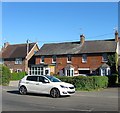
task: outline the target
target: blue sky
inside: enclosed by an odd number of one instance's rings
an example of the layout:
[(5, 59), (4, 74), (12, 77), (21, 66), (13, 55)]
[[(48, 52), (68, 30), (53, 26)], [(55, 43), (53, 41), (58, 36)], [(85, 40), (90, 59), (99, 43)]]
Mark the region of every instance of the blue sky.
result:
[(114, 38), (114, 31), (113, 29), (118, 26), (118, 3), (116, 2), (55, 2), (15, 2), (3, 2), (2, 5), (2, 42), (9, 42), (12, 44), (21, 43), (25, 43), (28, 38), (31, 42), (35, 42), (37, 41), (40, 47), (45, 43), (61, 42), (74, 41), (78, 41), (79, 39), (80, 34), (84, 34), (87, 41), (88, 40), (100, 40), (105, 39)]

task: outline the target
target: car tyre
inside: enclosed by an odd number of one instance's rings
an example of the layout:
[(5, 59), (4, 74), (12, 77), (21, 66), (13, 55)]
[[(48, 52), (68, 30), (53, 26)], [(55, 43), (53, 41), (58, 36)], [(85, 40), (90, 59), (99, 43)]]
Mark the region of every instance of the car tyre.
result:
[(52, 88), (54, 89), (51, 89), (50, 93), (51, 97), (55, 98), (59, 98), (60, 96), (60, 91), (56, 88)]
[(27, 94), (27, 90), (25, 86), (21, 86), (19, 89), (19, 93), (22, 95), (26, 95)]

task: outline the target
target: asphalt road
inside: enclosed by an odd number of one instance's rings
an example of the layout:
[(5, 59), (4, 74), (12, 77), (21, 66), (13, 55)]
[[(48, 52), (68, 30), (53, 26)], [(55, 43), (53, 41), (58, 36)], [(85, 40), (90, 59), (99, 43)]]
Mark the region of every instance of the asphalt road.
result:
[(18, 92), (17, 87), (5, 86), (3, 87), (2, 88), (2, 111), (118, 111), (118, 89), (116, 88), (110, 88), (98, 91), (87, 92), (83, 91), (76, 92), (75, 95), (70, 96), (70, 97), (52, 98), (48, 95), (35, 94), (21, 95)]

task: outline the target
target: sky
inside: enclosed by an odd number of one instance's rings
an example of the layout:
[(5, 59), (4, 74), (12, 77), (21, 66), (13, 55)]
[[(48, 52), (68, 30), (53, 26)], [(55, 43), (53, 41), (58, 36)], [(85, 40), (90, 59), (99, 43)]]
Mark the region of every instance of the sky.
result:
[(40, 47), (45, 43), (50, 43), (67, 42), (76, 41), (80, 40), (80, 35), (84, 33), (85, 39), (86, 40), (94, 40), (113, 39), (114, 37), (114, 33), (117, 26), (118, 28), (118, 3), (116, 2), (3, 2), (2, 5), (2, 44), (6, 42), (8, 42), (11, 44), (26, 43), (27, 39), (29, 39), (29, 42), (38, 42), (39, 47)]

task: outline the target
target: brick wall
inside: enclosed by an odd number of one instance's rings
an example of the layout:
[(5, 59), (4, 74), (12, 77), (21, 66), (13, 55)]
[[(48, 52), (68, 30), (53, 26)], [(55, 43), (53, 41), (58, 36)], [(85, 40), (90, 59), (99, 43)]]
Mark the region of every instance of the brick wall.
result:
[[(89, 54), (91, 55), (87, 55), (87, 62), (86, 63), (82, 63), (82, 55), (76, 55), (72, 56), (72, 62), (70, 64), (74, 65), (72, 66), (75, 67), (75, 71), (77, 71), (79, 67), (80, 68), (88, 68), (92, 69), (97, 68), (102, 64), (103, 64), (102, 59), (102, 54)], [(57, 61), (56, 66), (56, 72), (60, 72), (58, 71), (62, 69), (68, 64), (67, 61), (67, 56), (57, 56), (56, 63)], [(50, 57), (45, 57), (44, 59), (44, 63), (48, 64), (52, 64), (52, 55), (51, 57), (49, 56)], [(39, 64), (40, 62), (40, 57), (36, 57), (36, 64)]]
[(25, 60), (23, 58), (22, 64), (15, 64), (15, 59), (8, 59), (10, 60), (6, 59), (5, 58), (4, 64), (8, 67), (10, 68), (8, 69), (13, 69), (13, 71), (16, 71), (18, 69), (22, 69), (22, 71), (25, 71)]

